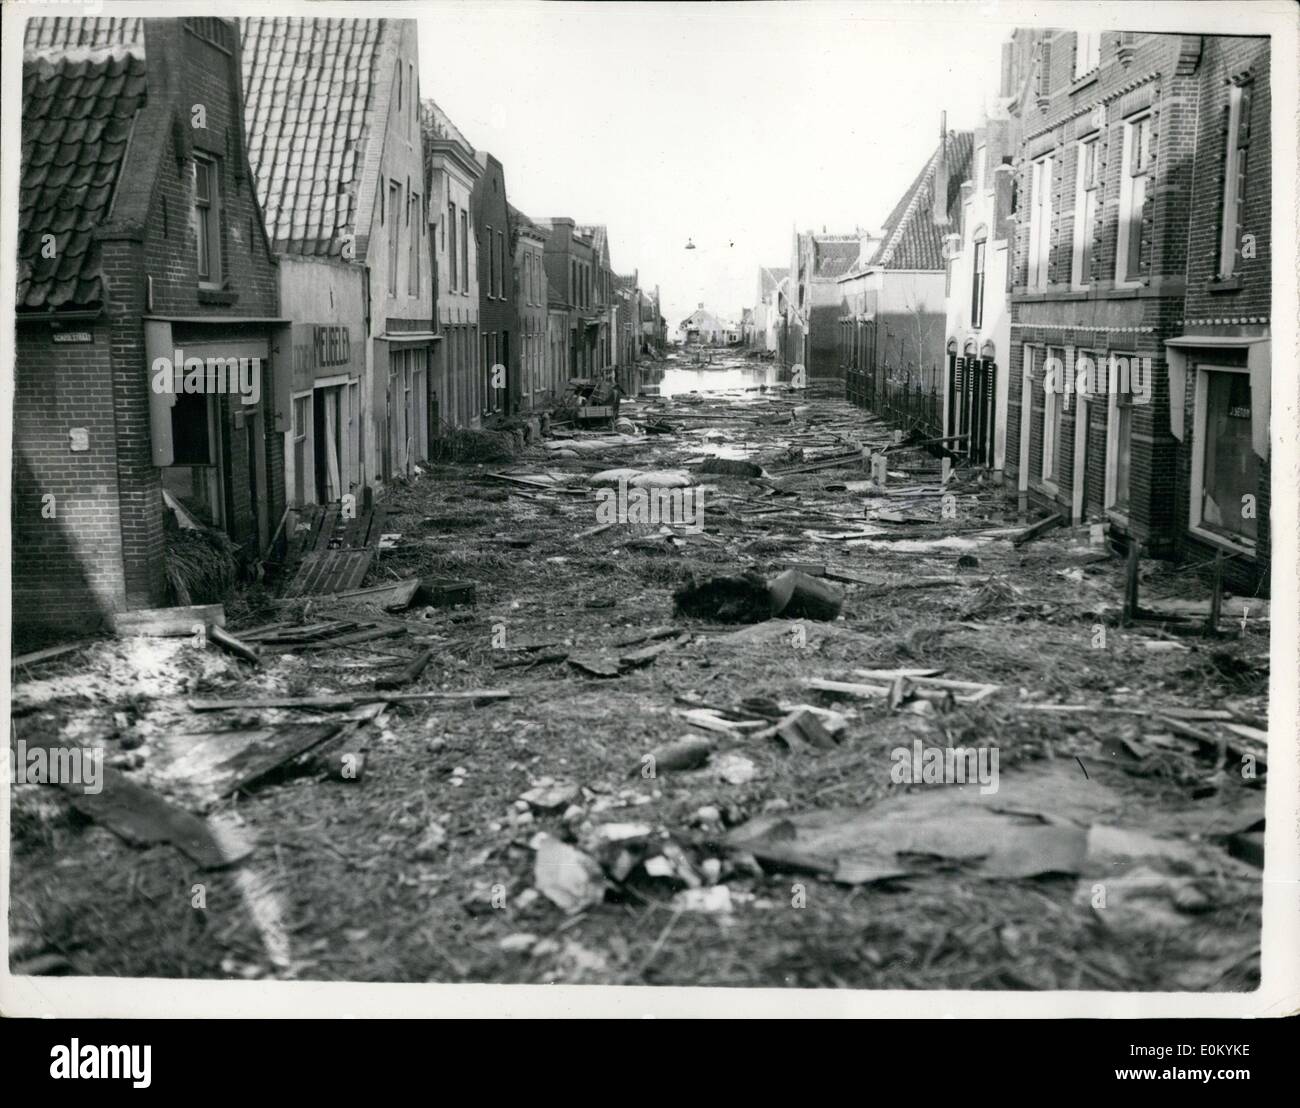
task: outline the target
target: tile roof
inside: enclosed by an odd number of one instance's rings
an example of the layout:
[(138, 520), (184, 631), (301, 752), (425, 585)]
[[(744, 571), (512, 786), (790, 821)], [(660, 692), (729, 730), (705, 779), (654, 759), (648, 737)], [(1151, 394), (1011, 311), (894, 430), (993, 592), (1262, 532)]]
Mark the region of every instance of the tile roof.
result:
[(354, 230), (367, 141), (376, 134), (374, 115), (385, 19), (277, 18), (241, 18), (245, 127), (250, 165), (270, 238), (276, 251), (308, 255), (341, 256), (346, 237)]
[(66, 55), (80, 49), (100, 49), (110, 47), (137, 47), (142, 51), (144, 44), (143, 25), (140, 17), (120, 18), (78, 17), (33, 17), (28, 19), (24, 32), (24, 50), (28, 52), (56, 52)]
[(861, 241), (856, 235), (850, 239), (839, 235), (833, 238), (813, 236), (814, 262), (814, 277), (835, 278), (844, 274), (858, 261), (861, 250)]
[[(53, 50), (49, 55), (34, 53), (24, 59), (17, 283), (17, 310), (85, 309), (100, 306), (104, 298), (99, 246), (92, 234), (107, 222), (136, 114), (146, 101), (147, 87), (143, 51), (133, 45), (138, 40), (138, 27), (84, 28), (76, 24), (138, 24), (138, 20), (29, 20), (27, 35), (33, 50)], [(53, 257), (43, 257), (44, 235), (54, 235)], [(68, 56), (58, 55), (64, 44), (78, 52)], [(86, 46), (95, 48), (95, 54), (83, 56)]]
[[(935, 224), (932, 217), (934, 188), (940, 150), (937, 146), (934, 153), (885, 221), (885, 236), (870, 263), (873, 268), (917, 270), (942, 270), (946, 267), (943, 255), (943, 238), (948, 230)], [(969, 177), (973, 147), (973, 131), (953, 131), (946, 134), (947, 190), (944, 207), (951, 219), (955, 219), (960, 193), (960, 183)]]

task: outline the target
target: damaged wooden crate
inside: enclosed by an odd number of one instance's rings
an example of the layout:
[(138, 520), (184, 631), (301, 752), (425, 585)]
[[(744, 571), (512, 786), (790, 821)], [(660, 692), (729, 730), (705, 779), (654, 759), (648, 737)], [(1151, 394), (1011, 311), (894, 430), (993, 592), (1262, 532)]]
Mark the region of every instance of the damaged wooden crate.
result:
[(289, 537), (289, 560), (302, 559), (284, 595), (289, 598), (311, 595), (338, 594), (359, 588), (385, 533), (386, 509), (379, 507), (349, 514), (336, 507), (298, 509)]

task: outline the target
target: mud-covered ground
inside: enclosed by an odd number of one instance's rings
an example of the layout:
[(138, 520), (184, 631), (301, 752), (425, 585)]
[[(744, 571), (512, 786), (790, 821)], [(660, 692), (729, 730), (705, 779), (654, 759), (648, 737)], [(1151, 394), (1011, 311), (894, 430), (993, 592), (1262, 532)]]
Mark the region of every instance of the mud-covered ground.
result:
[[(535, 443), (508, 463), (437, 466), (385, 497), (399, 544), (378, 557), (367, 584), (415, 575), (474, 581), (475, 606), (400, 612), (408, 634), (355, 647), (275, 655), (256, 672), (228, 655), (173, 639), (107, 640), (15, 676), (15, 736), (101, 743), (130, 776), (255, 846), (238, 866), (203, 871), (173, 846), (133, 847), (73, 809), (60, 789), (18, 784), (11, 792), (11, 966), (74, 974), (411, 981), (1134, 990), (1253, 988), (1258, 980), (1261, 879), (1249, 842), (1261, 825), (1265, 770), (1252, 739), (1267, 716), (1268, 603), (1230, 599), (1217, 638), (1119, 625), (1125, 561), (1087, 528), (1058, 528), (1018, 548), (1015, 494), (959, 467), (942, 487), (938, 460), (921, 448), (889, 453), (888, 496), (872, 495), (865, 461), (783, 474), (858, 447), (891, 444), (892, 432), (845, 403), (777, 390), (624, 404), (635, 430), (660, 420), (676, 431), (599, 444), (596, 432)], [(503, 689), (508, 700), (395, 703), (355, 733), (366, 758), (360, 781), (296, 771), (230, 800), (215, 800), (183, 753), (186, 733), (332, 716), (277, 708), (195, 715), (184, 699), (370, 690), (375, 675), (431, 645), (434, 661), (407, 691)], [(1012, 822), (1022, 871), (1056, 830), (1086, 831), (1087, 854), (1056, 871), (1018, 877), (990, 873), (981, 848), (960, 841), (977, 786), (896, 782), (897, 751), (917, 743), (996, 752), (1001, 791), (976, 801), (994, 814), (968, 825), (998, 837)], [(730, 624), (675, 614), (672, 592), (684, 582), (750, 570), (769, 579), (794, 563), (861, 580), (830, 583), (844, 598), (839, 617)], [(787, 838), (806, 812), (867, 819), (894, 810), (906, 833), (873, 825), (868, 848), (893, 856), (896, 875), (848, 883), (831, 858), (774, 860), (736, 844), (752, 820)], [(705, 488), (702, 529), (607, 521), (590, 477), (612, 467), (684, 471)], [(807, 687), (810, 679), (867, 682), (855, 669), (921, 668), (998, 688), (979, 703), (919, 702), (912, 687), (862, 698)], [(752, 719), (756, 702), (840, 712), (832, 746), (790, 748), (755, 725), (700, 727), (700, 706)], [(1143, 562), (1140, 602), (1208, 599), (1204, 570)], [(537, 889), (539, 832), (584, 854), (541, 877), (577, 898), (567, 912)], [(688, 735), (714, 742), (701, 768), (648, 770), (647, 754)], [(644, 664), (601, 678), (573, 664), (616, 660), (656, 641), (673, 645)], [(227, 604), (231, 631), (273, 619), (260, 592)], [(696, 464), (714, 455), (760, 463), (763, 477), (702, 475)], [(282, 613), (309, 621), (330, 613), (319, 603)], [(632, 641), (671, 625), (676, 637)]]

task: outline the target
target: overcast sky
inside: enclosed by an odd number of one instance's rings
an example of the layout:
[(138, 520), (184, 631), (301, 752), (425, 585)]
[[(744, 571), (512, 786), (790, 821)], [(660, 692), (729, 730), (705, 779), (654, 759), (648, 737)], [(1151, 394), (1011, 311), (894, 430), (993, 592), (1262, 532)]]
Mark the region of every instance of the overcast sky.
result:
[(612, 266), (622, 273), (638, 267), (644, 287), (659, 283), (671, 327), (701, 301), (730, 318), (755, 301), (758, 265), (788, 266), (792, 227), (846, 231), (879, 224), (937, 145), (941, 111), (948, 110), (949, 126), (974, 126), (985, 98), (996, 93), (1000, 43), (1012, 25), (995, 22), (981, 6), (889, 5), (868, 3), (614, 4), (436, 3), (420, 6), (421, 95), (435, 98), (473, 143), (502, 160), (510, 201), (534, 218), (562, 215), (609, 226)]

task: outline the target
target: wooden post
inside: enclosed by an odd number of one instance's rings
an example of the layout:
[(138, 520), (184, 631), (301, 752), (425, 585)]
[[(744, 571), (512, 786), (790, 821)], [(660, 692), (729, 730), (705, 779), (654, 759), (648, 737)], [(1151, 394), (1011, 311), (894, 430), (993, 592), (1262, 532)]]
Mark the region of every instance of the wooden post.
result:
[(1139, 609), (1138, 597), (1139, 581), (1140, 545), (1137, 540), (1131, 538), (1129, 543), (1123, 611), (1123, 620), (1126, 625), (1137, 616)]
[(1205, 633), (1210, 636), (1217, 636), (1219, 628), (1223, 589), (1223, 555), (1221, 551), (1216, 553), (1214, 569), (1214, 582), (1210, 608), (1207, 618)]

